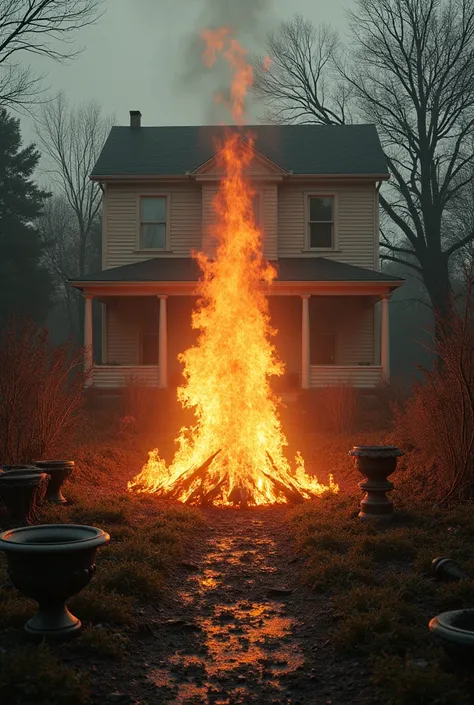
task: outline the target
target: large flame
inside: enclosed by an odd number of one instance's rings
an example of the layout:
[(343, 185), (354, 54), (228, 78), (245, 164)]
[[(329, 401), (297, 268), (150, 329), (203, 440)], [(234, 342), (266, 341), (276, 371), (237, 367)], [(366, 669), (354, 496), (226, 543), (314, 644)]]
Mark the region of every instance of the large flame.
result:
[[(284, 367), (277, 357), (270, 338), (277, 332), (271, 328), (266, 293), (277, 273), (262, 255), (262, 232), (255, 224), (252, 206), (253, 189), (245, 171), (253, 158), (252, 139), (248, 134), (243, 140), (239, 131), (229, 131), (217, 156), (224, 173), (214, 205), (217, 223), (215, 233), (217, 244), (214, 260), (201, 253), (196, 255), (202, 273), (198, 288), (200, 299), (192, 318), (192, 327), (201, 331), (197, 344), (181, 354), (179, 359), (184, 363), (184, 384), (177, 391), (182, 406), (193, 409), (197, 423), (191, 428), (183, 428), (176, 441), (179, 447), (169, 468), (155, 448), (142, 471), (128, 486), (140, 492), (155, 492), (187, 503), (223, 505), (238, 504), (245, 506), (301, 501), (330, 490), (338, 491), (330, 475), (328, 486), (305, 473), (303, 457), (298, 452), (293, 470), (283, 452), (287, 444), (278, 413), (278, 400), (271, 391), (270, 377), (283, 375)], [(238, 123), (243, 118), (245, 93), (253, 78), (252, 69), (246, 62), (244, 51), (225, 28), (203, 34), (207, 44), (204, 60), (211, 66), (218, 53), (223, 53), (235, 71), (231, 94), (233, 119)]]

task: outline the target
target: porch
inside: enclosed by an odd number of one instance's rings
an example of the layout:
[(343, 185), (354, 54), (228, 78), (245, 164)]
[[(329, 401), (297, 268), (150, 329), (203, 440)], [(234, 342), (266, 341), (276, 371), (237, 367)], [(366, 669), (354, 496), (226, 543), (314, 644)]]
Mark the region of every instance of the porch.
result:
[[(389, 323), (389, 303), (391, 291), (402, 284), (402, 280), (343, 263), (318, 258), (304, 259), (278, 259), (279, 278), (270, 285), (261, 284), (268, 299), (272, 327), (279, 331), (274, 341), (278, 357), (285, 363), (285, 378), (275, 380), (275, 391), (284, 392), (348, 382), (358, 388), (370, 389), (390, 380)], [(82, 290), (85, 300), (85, 327), (86, 367), (91, 370), (89, 385), (98, 390), (122, 389), (130, 379), (158, 388), (177, 387), (182, 381), (182, 366), (177, 356), (196, 342), (197, 332), (191, 327), (191, 314), (196, 304), (196, 284), (199, 273), (195, 260), (176, 258), (165, 261), (157, 259), (111, 269), (72, 284)], [(92, 299), (100, 300), (103, 308), (102, 363), (93, 365)]]

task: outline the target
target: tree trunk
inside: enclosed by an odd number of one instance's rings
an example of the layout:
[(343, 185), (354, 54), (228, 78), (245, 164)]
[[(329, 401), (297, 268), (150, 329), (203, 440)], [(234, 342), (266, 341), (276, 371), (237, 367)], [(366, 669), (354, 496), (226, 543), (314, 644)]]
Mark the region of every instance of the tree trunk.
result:
[(446, 333), (449, 328), (451, 313), (453, 291), (451, 285), (448, 268), (448, 262), (446, 258), (441, 252), (436, 255), (430, 255), (422, 264), (424, 281), (428, 294), (430, 298), (435, 318), (434, 327), (435, 343), (440, 340)]

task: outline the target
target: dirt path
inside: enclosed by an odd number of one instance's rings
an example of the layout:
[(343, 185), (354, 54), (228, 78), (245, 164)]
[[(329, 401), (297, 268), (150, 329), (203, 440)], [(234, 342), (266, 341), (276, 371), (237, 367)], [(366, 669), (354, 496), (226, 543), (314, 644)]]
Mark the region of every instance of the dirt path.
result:
[(328, 640), (333, 623), (332, 609), (326, 598), (313, 595), (302, 586), (299, 577), (299, 566), (289, 534), (285, 508), (245, 511), (211, 510), (205, 511), (210, 527), (210, 536), (206, 544), (197, 548), (175, 576), (171, 600), (150, 624), (155, 636), (126, 657), (127, 665), (115, 679), (126, 701), (153, 705), (157, 703), (230, 705), (256, 703), (339, 705), (374, 703), (359, 664), (339, 660), (332, 652)]

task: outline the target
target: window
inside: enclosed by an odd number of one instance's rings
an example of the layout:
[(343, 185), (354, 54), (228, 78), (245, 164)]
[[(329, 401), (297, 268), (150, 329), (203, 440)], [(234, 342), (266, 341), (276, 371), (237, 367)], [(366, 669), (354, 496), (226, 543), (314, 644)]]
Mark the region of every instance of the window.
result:
[(167, 196), (160, 196), (158, 197), (142, 197), (140, 207), (141, 211), (140, 216), (140, 249), (166, 249), (167, 235)]
[(158, 365), (158, 361), (159, 357), (158, 352), (158, 335), (153, 333), (147, 334), (148, 333), (140, 335), (140, 364), (145, 365)]
[(252, 200), (251, 204), (254, 220), (255, 225), (259, 226), (260, 222), (260, 199), (259, 194), (254, 194), (252, 198)]
[(309, 202), (308, 245), (311, 249), (315, 248), (332, 249), (334, 237), (334, 197), (330, 196), (309, 196)]
[(312, 330), (313, 334), (311, 337), (310, 358), (310, 365), (334, 365), (336, 357), (336, 338), (334, 334), (326, 334), (322, 335), (317, 333), (313, 328)]

